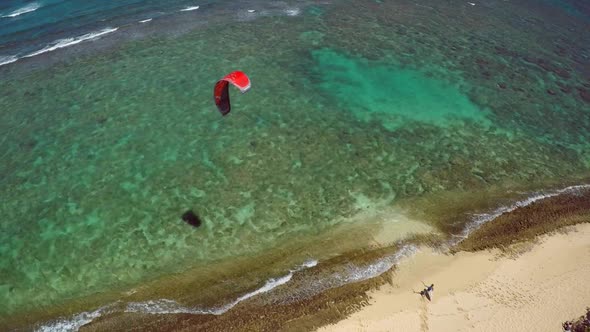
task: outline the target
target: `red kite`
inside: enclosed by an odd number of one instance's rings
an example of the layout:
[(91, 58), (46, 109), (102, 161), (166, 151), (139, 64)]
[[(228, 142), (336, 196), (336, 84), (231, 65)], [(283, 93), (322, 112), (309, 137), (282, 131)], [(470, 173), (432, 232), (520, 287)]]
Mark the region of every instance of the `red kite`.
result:
[(246, 74), (241, 71), (234, 71), (221, 79), (215, 84), (214, 91), (214, 99), (220, 113), (224, 116), (228, 114), (231, 110), (228, 86), (228, 83), (231, 83), (239, 89), (243, 93), (247, 92), (250, 88), (251, 84), (250, 80)]

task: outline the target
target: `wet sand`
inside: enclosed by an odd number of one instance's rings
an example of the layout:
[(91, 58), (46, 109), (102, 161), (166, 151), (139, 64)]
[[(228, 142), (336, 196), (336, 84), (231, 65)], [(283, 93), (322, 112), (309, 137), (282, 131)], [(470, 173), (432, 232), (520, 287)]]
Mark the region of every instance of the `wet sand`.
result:
[[(453, 255), (440, 254), (425, 248), (419, 253), (401, 263), (393, 276), (392, 283), (370, 293), (370, 304), (346, 319), (318, 330), (323, 332), (334, 331), (559, 331), (562, 322), (577, 317), (590, 303), (590, 289), (584, 286), (590, 274), (590, 224), (584, 223), (566, 229), (566, 231), (540, 237), (537, 241), (512, 248), (509, 254), (494, 250), (471, 253), (463, 252)], [(422, 281), (435, 284), (433, 299), (429, 302), (413, 292), (423, 289)]]

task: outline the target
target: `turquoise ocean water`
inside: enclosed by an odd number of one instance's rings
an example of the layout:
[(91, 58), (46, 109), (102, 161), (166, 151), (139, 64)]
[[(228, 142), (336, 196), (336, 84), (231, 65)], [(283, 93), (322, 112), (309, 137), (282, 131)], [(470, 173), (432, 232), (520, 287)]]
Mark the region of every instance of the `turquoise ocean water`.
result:
[[(271, 252), (281, 245), (327, 235), (342, 224), (363, 224), (362, 213), (388, 211), (401, 202), (470, 192), (479, 199), (497, 188), (525, 193), (583, 183), (590, 169), (590, 7), (584, 1), (420, 1), (168, 1), (39, 1), (4, 1), (0, 9), (0, 323), (12, 324), (12, 316), (50, 311), (54, 307), (112, 291), (126, 292), (147, 282), (216, 264)], [(233, 112), (222, 119), (213, 104), (212, 89), (217, 79), (237, 68), (249, 74), (253, 84), (251, 91), (242, 95), (231, 89)], [(462, 233), (468, 221), (462, 214), (455, 222), (441, 225), (425, 217), (421, 222), (444, 237)], [(191, 228), (179, 218), (189, 208), (203, 219), (201, 228)], [(296, 256), (304, 266), (321, 255), (320, 248)], [(393, 216), (385, 222), (404, 223)], [(111, 294), (103, 305), (117, 299)]]

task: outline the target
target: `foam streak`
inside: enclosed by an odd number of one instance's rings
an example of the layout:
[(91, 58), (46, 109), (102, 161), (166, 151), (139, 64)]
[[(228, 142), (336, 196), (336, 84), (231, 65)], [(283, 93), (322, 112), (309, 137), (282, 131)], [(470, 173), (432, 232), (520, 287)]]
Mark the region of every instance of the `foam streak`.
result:
[(89, 40), (93, 40), (104, 35), (111, 33), (118, 30), (118, 28), (106, 28), (99, 31), (86, 34), (76, 37), (61, 39), (57, 40), (53, 42), (49, 45), (40, 50), (34, 52), (23, 57), (32, 57), (41, 54), (70, 46)]
[(192, 7), (187, 7), (183, 9), (179, 10), (182, 11), (192, 11), (200, 8), (198, 7), (200, 6), (190, 6)]
[(455, 236), (455, 239), (452, 244), (455, 244), (466, 238), (476, 229), (483, 224), (492, 220), (506, 213), (509, 213), (521, 207), (524, 207), (541, 200), (557, 196), (566, 193), (574, 193), (581, 190), (590, 189), (590, 184), (570, 186), (562, 189), (541, 193), (536, 193), (523, 200), (515, 202), (514, 204), (500, 207), (489, 213), (478, 214), (474, 214), (474, 218), (472, 220), (466, 227), (461, 234)]
[(9, 64), (18, 60), (19, 58), (15, 56), (0, 56), (0, 66), (4, 65)]
[(114, 307), (119, 303), (117, 301), (116, 303), (105, 306), (91, 312), (83, 312), (75, 315), (69, 319), (60, 319), (39, 327), (34, 330), (37, 332), (63, 332), (78, 331), (80, 327), (84, 325), (89, 323), (95, 319), (103, 315), (114, 311)]
[(40, 4), (36, 3), (31, 3), (10, 13), (6, 15), (0, 16), (0, 18), (11, 18), (19, 16), (27, 13), (32, 12), (40, 8), (41, 6)]
[(125, 312), (138, 312), (154, 314), (189, 313), (190, 314), (207, 314), (220, 315), (228, 311), (241, 302), (255, 296), (269, 291), (290, 281), (295, 272), (318, 265), (316, 260), (310, 260), (293, 270), (290, 270), (288, 274), (277, 279), (271, 278), (261, 287), (249, 293), (244, 294), (235, 300), (223, 306), (209, 309), (191, 308), (183, 306), (172, 300), (164, 299), (153, 301), (129, 303)]

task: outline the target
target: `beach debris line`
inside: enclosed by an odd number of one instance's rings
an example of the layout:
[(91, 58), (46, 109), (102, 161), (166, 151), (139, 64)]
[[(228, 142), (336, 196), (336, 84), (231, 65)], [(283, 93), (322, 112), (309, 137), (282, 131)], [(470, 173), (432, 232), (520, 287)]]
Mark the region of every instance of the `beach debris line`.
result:
[(184, 212), (181, 217), (183, 221), (184, 221), (188, 224), (194, 227), (200, 227), (202, 223), (202, 221), (200, 217), (191, 210), (187, 210), (189, 211)]
[(242, 93), (246, 93), (250, 89), (251, 85), (250, 79), (244, 72), (240, 71), (233, 71), (225, 76), (216, 83), (214, 87), (214, 100), (217, 107), (220, 113), (224, 116), (230, 112), (231, 108), (229, 94), (229, 83), (230, 83), (237, 87)]

